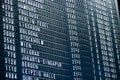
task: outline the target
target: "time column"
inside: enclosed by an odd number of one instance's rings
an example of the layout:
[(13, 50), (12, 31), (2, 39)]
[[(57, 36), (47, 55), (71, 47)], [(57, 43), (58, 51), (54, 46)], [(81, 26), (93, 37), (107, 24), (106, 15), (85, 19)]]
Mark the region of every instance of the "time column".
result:
[(4, 13), (3, 16), (2, 20), (3, 24), (3, 32), (4, 44), (3, 42), (4, 46), (4, 52), (5, 58), (4, 56), (5, 64), (5, 75), (6, 79), (8, 79), (12, 80), (12, 79), (16, 80), (17, 78), (17, 74), (16, 59), (16, 51), (15, 46), (16, 48), (15, 41), (15, 30), (14, 19), (13, 4), (13, 0), (3, 0), (2, 5), (2, 9)]

